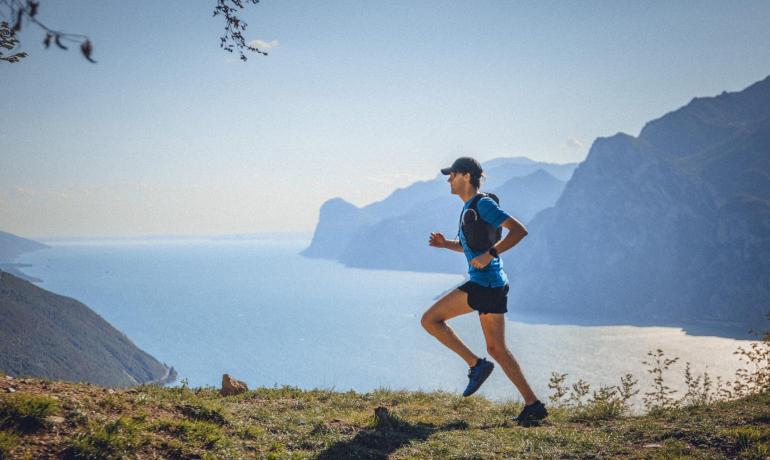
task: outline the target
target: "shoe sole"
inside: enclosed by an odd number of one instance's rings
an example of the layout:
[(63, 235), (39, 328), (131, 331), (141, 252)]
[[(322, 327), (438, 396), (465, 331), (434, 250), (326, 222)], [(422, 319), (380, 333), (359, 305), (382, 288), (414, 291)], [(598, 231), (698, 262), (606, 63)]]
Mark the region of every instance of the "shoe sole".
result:
[(494, 364), (493, 364), (487, 368), (490, 369), (481, 376), (479, 384), (469, 393), (463, 393), (463, 397), (468, 397), (474, 394), (482, 385), (492, 372), (494, 369)]
[(518, 421), (516, 421), (517, 425), (525, 428), (534, 427), (540, 426), (544, 419), (537, 419), (539, 420)]
[(520, 420), (518, 418), (514, 418), (514, 420), (519, 426), (526, 427), (538, 426), (548, 417), (547, 413), (543, 415), (536, 418), (531, 418)]

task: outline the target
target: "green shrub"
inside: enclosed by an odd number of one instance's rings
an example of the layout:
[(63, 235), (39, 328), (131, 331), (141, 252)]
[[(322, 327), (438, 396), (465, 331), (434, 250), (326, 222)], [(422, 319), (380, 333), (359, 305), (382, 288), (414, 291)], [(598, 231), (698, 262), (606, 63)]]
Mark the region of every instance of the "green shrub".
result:
[[(735, 395), (739, 397), (759, 393), (770, 391), (770, 332), (766, 331), (759, 341), (752, 342), (748, 348), (739, 347), (734, 353), (747, 366), (740, 369), (736, 372), (736, 377), (733, 388)], [(770, 312), (767, 317), (770, 319)]]
[(210, 422), (200, 421), (166, 419), (162, 419), (156, 423), (155, 428), (159, 430), (170, 434), (197, 447), (205, 449), (211, 449), (221, 447), (225, 441), (225, 437), (219, 426)]
[(770, 441), (770, 431), (767, 427), (751, 426), (744, 426), (723, 431), (729, 440), (734, 443), (735, 449), (739, 454), (740, 458), (754, 459), (752, 458), (763, 459), (768, 457), (768, 447), (767, 442)]
[(223, 413), (223, 409), (219, 406), (211, 403), (201, 402), (195, 403), (185, 403), (176, 406), (186, 417), (195, 420), (211, 422), (220, 425), (226, 425), (227, 423), (226, 419)]
[(8, 395), (3, 395), (0, 401), (0, 429), (7, 428), (11, 428), (26, 433), (34, 432), (46, 425), (45, 418), (57, 412), (59, 408), (56, 400), (48, 397), (32, 395), (23, 393), (16, 393)]
[(88, 427), (84, 430), (77, 433), (72, 443), (65, 451), (65, 458), (74, 459), (103, 460), (124, 458), (148, 442), (142, 434), (141, 427), (136, 421), (122, 417), (114, 421), (106, 423), (89, 422)]
[(650, 357), (650, 361), (643, 361), (643, 364), (648, 366), (647, 372), (653, 376), (653, 390), (644, 394), (644, 404), (647, 409), (651, 411), (662, 410), (677, 407), (678, 402), (674, 397), (676, 391), (664, 383), (663, 372), (669, 369), (670, 366), (678, 361), (679, 357), (670, 358), (666, 358), (663, 350), (657, 349), (654, 353), (651, 351), (646, 354)]

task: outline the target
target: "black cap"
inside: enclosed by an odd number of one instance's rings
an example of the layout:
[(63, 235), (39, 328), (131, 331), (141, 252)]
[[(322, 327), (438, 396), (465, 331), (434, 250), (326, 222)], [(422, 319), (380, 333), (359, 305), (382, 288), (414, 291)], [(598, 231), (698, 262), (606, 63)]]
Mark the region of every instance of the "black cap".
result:
[(483, 173), (483, 169), (478, 161), (470, 157), (461, 157), (454, 161), (454, 163), (450, 167), (441, 169), (441, 173), (444, 175), (448, 175), (453, 172), (470, 173), (473, 177), (479, 176)]

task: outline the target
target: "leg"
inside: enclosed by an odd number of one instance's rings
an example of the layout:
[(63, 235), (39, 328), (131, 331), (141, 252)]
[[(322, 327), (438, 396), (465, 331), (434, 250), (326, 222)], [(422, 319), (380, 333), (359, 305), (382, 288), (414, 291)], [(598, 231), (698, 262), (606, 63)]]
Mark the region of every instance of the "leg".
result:
[(505, 329), (504, 314), (487, 313), (480, 315), (481, 326), (486, 340), (488, 352), (499, 364), (508, 377), (516, 387), (524, 399), (526, 404), (531, 404), (537, 400), (537, 398), (525, 378), (516, 360), (505, 344), (504, 333)]
[(479, 358), (470, 350), (446, 323), (446, 321), (454, 317), (475, 311), (468, 306), (466, 293), (457, 289), (455, 289), (440, 299), (423, 314), (421, 322), (422, 326), (442, 343), (456, 353), (465, 360), (469, 367), (474, 366)]

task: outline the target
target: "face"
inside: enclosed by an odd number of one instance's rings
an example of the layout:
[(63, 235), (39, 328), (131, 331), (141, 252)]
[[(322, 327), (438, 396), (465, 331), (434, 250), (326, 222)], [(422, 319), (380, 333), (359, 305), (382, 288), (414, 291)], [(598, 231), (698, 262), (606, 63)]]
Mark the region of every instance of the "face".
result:
[(465, 187), (465, 183), (469, 181), (471, 175), (468, 173), (463, 174), (458, 172), (453, 172), (449, 174), (447, 181), (448, 181), (450, 185), (450, 190), (452, 194), (457, 194)]

